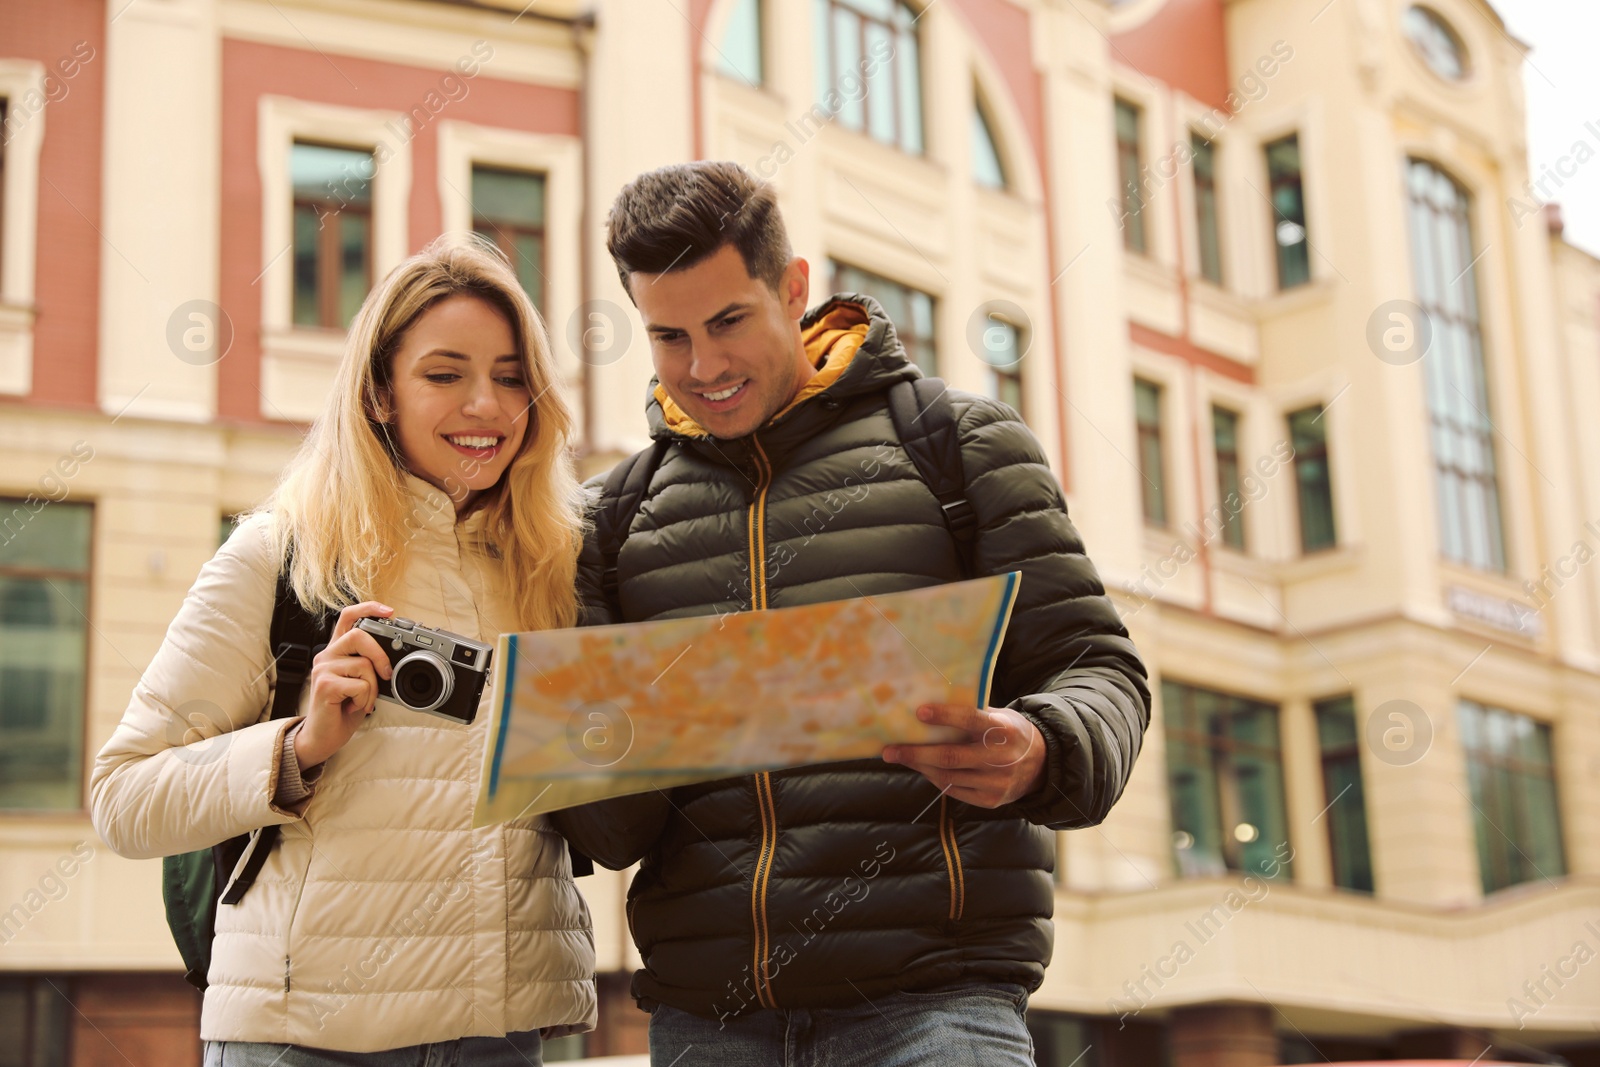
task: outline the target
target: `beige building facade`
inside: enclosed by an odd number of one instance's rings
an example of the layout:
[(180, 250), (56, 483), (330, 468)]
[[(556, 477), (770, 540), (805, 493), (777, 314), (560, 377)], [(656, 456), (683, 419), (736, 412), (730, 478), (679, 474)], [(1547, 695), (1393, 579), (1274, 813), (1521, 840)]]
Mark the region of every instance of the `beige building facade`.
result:
[[(658, 0), (438, 3), (421, 0), (0, 0), (0, 527), (0, 1032), (20, 1034), (18, 1063), (198, 1063), (197, 1007), (162, 919), (159, 864), (120, 860), (95, 838), (84, 811), (87, 769), (229, 517), (264, 500), (332, 379), (348, 297), (441, 231), (480, 228), (525, 260), (584, 427), (580, 462), (595, 471), (643, 444), (649, 347), (603, 248), (603, 215), (617, 188), (643, 169), (695, 157), (734, 158), (773, 181), (815, 293), (867, 288), (893, 309), (919, 360), (954, 385), (1014, 402), (1046, 447), (1088, 548), (1148, 665), (1158, 703), (1130, 789), (1103, 826), (1061, 835), (1055, 959), (1030, 1008), (1041, 1065), (1254, 1065), (1407, 1054), (1515, 1059), (1530, 1047), (1600, 1059), (1600, 633), (1600, 261), (1567, 243), (1528, 174), (1521, 81), (1525, 50), (1485, 0), (1001, 0)], [(622, 911), (628, 876), (603, 872), (582, 882), (593, 910), (603, 998), (601, 1030), (559, 1054), (639, 1051), (645, 1020), (625, 994), (637, 960)]]

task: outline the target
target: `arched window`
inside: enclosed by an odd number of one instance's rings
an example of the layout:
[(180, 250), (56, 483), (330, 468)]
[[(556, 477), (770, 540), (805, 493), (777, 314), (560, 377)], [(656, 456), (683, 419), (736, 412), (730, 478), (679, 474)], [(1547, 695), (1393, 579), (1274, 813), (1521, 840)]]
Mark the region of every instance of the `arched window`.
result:
[(982, 186), (994, 189), (1005, 189), (1008, 183), (991, 122), (980, 100), (975, 100), (972, 118), (973, 179)]
[(1457, 181), (1429, 162), (1412, 158), (1407, 167), (1410, 230), (1417, 299), (1427, 314), (1433, 338), (1423, 359), (1435, 462), (1441, 550), (1444, 557), (1487, 570), (1505, 570), (1505, 556), (1489, 399), (1470, 222), (1470, 197)]
[(920, 155), (924, 149), (922, 114), (919, 41), (916, 24), (920, 15), (909, 5), (899, 0), (813, 0), (815, 47), (818, 102), (844, 126), (865, 133), (877, 140)]
[(1406, 35), (1432, 70), (1442, 77), (1451, 80), (1461, 80), (1467, 75), (1469, 68), (1465, 48), (1455, 30), (1437, 13), (1426, 7), (1415, 5), (1406, 10), (1403, 26)]

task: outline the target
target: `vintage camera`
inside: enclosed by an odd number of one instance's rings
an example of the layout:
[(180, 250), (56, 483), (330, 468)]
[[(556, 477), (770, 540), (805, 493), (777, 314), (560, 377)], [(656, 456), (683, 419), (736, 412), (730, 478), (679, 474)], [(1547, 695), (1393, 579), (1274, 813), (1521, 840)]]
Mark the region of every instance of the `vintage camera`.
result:
[(378, 679), (379, 697), (411, 710), (431, 714), (465, 725), (474, 720), (492, 660), (493, 647), (454, 633), (426, 627), (405, 618), (364, 617), (355, 624), (385, 645), (393, 668), (391, 680)]

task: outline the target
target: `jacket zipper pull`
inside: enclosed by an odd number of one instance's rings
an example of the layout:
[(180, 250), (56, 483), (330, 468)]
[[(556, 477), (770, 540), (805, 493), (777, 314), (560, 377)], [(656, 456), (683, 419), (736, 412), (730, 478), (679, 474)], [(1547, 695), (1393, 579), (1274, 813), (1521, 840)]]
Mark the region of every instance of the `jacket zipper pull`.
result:
[(290, 992), (291, 981), (290, 976), (290, 957), (286, 955), (285, 958), (284, 989), (285, 993)]

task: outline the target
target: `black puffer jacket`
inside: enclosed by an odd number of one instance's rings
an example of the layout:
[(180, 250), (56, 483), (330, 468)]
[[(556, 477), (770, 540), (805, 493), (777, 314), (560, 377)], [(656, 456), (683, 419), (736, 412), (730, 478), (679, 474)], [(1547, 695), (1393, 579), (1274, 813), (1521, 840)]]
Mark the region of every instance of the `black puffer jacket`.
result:
[[(1018, 597), (998, 662), (989, 702), (1027, 715), (1047, 740), (1046, 783), (1030, 797), (993, 811), (950, 800), (916, 772), (874, 759), (763, 773), (595, 804), (558, 814), (556, 823), (585, 853), (612, 869), (644, 860), (629, 892), (628, 919), (645, 964), (634, 980), (634, 996), (716, 1019), (758, 1007), (840, 1007), (880, 993), (968, 980), (1005, 980), (1037, 988), (1051, 954), (1055, 830), (1100, 823), (1124, 789), (1148, 722), (1149, 694), (1144, 667), (1088, 559), (1037, 441), (1012, 410), (989, 399), (953, 392), (970, 499), (979, 523), (974, 560), (979, 574), (1022, 571)], [(868, 297), (836, 297), (802, 321), (811, 352), (846, 339), (818, 374), (826, 386), (744, 440), (706, 438), (655, 388), (648, 408), (654, 435), (677, 438), (653, 479), (618, 561), (623, 622), (806, 604), (910, 589), (962, 578), (960, 560), (935, 498), (896, 439), (884, 392), (894, 382), (916, 376), (880, 307)], [(615, 621), (600, 591), (600, 552), (591, 537), (579, 572), (587, 625)], [(869, 325), (852, 359), (850, 325)]]

